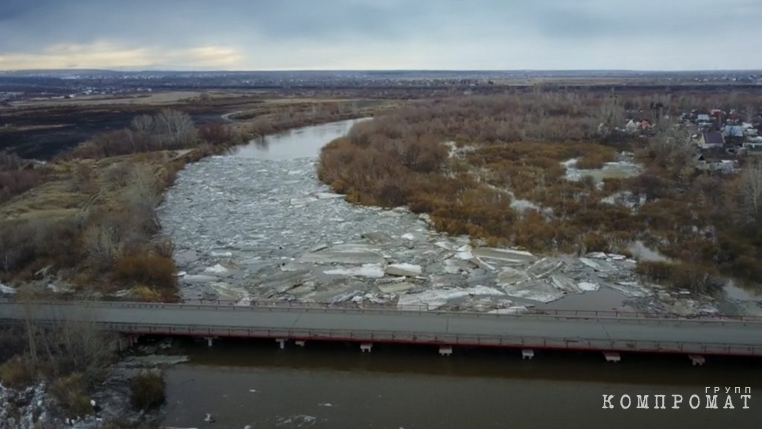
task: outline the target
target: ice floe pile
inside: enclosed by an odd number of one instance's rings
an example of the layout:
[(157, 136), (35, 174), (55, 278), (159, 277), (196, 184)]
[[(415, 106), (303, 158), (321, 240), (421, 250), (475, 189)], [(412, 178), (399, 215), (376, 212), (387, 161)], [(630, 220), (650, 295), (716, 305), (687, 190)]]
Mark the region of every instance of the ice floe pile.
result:
[(539, 258), (529, 252), (476, 246), (468, 237), (451, 237), (433, 230), (426, 215), (417, 216), (404, 208), (387, 210), (350, 204), (316, 179), (314, 157), (276, 161), (218, 155), (190, 165), (179, 174), (176, 184), (168, 192), (160, 211), (161, 224), (176, 244), (175, 258), (181, 270), (179, 277), (184, 299), (234, 299), (246, 306), (253, 300), (282, 300), (329, 303), (386, 304), (405, 309), (459, 309), (489, 312), (517, 312), (524, 308), (561, 299), (566, 295), (595, 292), (602, 287), (613, 288), (628, 297), (641, 297), (650, 292), (638, 284), (633, 274), (635, 262), (620, 255), (593, 253), (581, 258), (569, 256)]

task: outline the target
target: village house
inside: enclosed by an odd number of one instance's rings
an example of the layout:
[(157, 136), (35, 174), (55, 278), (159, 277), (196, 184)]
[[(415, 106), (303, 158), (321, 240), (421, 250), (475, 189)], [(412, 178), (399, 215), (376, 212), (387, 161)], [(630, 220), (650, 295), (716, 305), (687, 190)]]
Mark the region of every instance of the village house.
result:
[(705, 149), (721, 149), (724, 147), (725, 141), (722, 133), (714, 131), (709, 132), (703, 132), (699, 135), (697, 143), (700, 148)]
[(695, 168), (699, 170), (723, 174), (731, 174), (739, 172), (739, 164), (737, 160), (719, 160), (707, 161), (702, 154), (697, 154), (694, 158)]
[(740, 125), (732, 125), (728, 124), (724, 126), (722, 133), (724, 137), (740, 138), (744, 138), (744, 128)]

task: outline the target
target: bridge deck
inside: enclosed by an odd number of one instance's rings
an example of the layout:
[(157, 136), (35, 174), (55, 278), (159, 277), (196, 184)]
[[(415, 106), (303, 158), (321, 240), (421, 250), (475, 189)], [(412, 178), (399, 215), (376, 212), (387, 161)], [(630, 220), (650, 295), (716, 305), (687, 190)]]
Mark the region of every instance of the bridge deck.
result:
[(670, 319), (565, 317), (540, 315), (494, 315), (467, 313), (284, 307), (252, 307), (94, 302), (90, 303), (51, 303), (28, 305), (8, 302), (0, 304), (0, 320), (23, 320), (28, 313), (34, 320), (93, 322), (104, 328), (125, 333), (146, 334), (150, 333), (194, 336), (284, 338), (300, 340), (328, 340), (413, 343), (430, 344), (621, 351), (762, 356), (762, 323), (746, 321)]

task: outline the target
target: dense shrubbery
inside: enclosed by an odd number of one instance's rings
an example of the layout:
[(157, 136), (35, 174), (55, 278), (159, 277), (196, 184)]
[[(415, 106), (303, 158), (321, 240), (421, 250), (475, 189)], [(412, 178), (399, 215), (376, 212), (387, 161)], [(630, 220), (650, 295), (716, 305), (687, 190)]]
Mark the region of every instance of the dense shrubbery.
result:
[(166, 238), (158, 239), (159, 226), (155, 211), (161, 197), (161, 191), (172, 181), (175, 168), (173, 163), (164, 162), (165, 156), (160, 153), (156, 155), (141, 155), (129, 161), (109, 163), (105, 159), (97, 162), (106, 164), (95, 167), (80, 161), (71, 167), (74, 172), (69, 180), (76, 189), (71, 190), (90, 202), (77, 213), (9, 220), (0, 224), (0, 279), (21, 281), (33, 279), (37, 271), (50, 266), (54, 272), (64, 273), (75, 280), (75, 284), (86, 288), (108, 284), (112, 287), (126, 287), (137, 285), (154, 287), (161, 291), (160, 296), (169, 297), (174, 291), (174, 265), (171, 260), (172, 247)]
[(85, 379), (81, 373), (73, 373), (67, 376), (63, 377), (56, 380), (50, 385), (49, 390), (50, 394), (57, 400), (60, 407), (67, 413), (69, 418), (75, 418), (87, 416), (93, 411), (90, 397), (87, 393), (87, 387)]
[(687, 290), (699, 294), (714, 294), (720, 291), (724, 285), (724, 281), (719, 277), (719, 273), (716, 270), (700, 265), (685, 263), (658, 262), (650, 261), (640, 261), (636, 267), (636, 271), (640, 276), (649, 281), (670, 286), (676, 289)]
[[(608, 146), (571, 140), (569, 135), (551, 130), (534, 130), (537, 124), (513, 114), (513, 110), (529, 109), (531, 117), (552, 128), (554, 123), (548, 113), (539, 113), (514, 97), (483, 97), (474, 99), (448, 100), (447, 104), (403, 108), (398, 112), (355, 126), (347, 137), (335, 140), (323, 150), (318, 170), (319, 178), (355, 202), (388, 206), (407, 204), (414, 212), (429, 212), (437, 228), (453, 234), (467, 234), (488, 239), (491, 243), (516, 244), (539, 250), (563, 249), (580, 251), (581, 238), (562, 220), (582, 208), (579, 199), (586, 195), (596, 196), (598, 191), (588, 182), (573, 183), (562, 180), (565, 170), (561, 162), (573, 158), (588, 158), (587, 164), (608, 162), (614, 158), (616, 151)], [(527, 199), (553, 209), (560, 221), (546, 222), (543, 215), (531, 209), (525, 214), (517, 213), (510, 205), (514, 197)], [(539, 96), (539, 102), (558, 101), (554, 111), (559, 115), (572, 115), (583, 123), (593, 119), (571, 105), (574, 98)], [(514, 141), (530, 135), (541, 136), (545, 133), (560, 141)], [(596, 134), (593, 128), (587, 131), (578, 130), (579, 138)], [(447, 146), (444, 142), (453, 140), (457, 142)]]
[[(455, 234), (468, 234), (497, 243), (522, 246), (532, 250), (576, 252), (607, 251), (626, 253), (629, 243), (639, 238), (682, 263), (672, 266), (663, 282), (707, 294), (717, 290), (717, 270), (756, 281), (762, 278), (762, 270), (753, 261), (762, 259), (762, 168), (749, 168), (739, 177), (719, 177), (698, 173), (692, 165), (693, 154), (687, 133), (662, 119), (666, 115), (704, 106), (707, 102), (697, 97), (615, 97), (594, 94), (534, 93), (517, 96), (466, 97), (414, 104), (354, 127), (347, 137), (338, 139), (324, 148), (318, 168), (319, 178), (353, 202), (386, 206), (407, 205), (415, 212), (428, 212), (438, 229)], [(640, 176), (627, 179), (606, 179), (600, 187), (590, 177), (576, 182), (564, 181), (565, 168), (560, 162), (577, 158), (576, 168), (595, 169), (614, 159), (620, 150), (634, 151), (646, 169)], [(655, 135), (645, 139), (633, 139), (611, 130), (624, 124), (625, 108), (657, 124)], [(634, 201), (645, 201), (637, 210), (602, 200), (619, 192)], [(732, 96), (717, 95), (711, 105), (726, 105)]]
[[(92, 389), (102, 383), (109, 371), (109, 367), (114, 363), (115, 356), (110, 347), (113, 338), (92, 324), (79, 322), (62, 322), (40, 325), (31, 322), (18, 326), (3, 327), (0, 331), (0, 345), (3, 349), (0, 359), (12, 356), (0, 366), (0, 382), (5, 388), (21, 389), (39, 382), (45, 382), (48, 387), (48, 392), (54, 399), (64, 417), (84, 417), (93, 412), (90, 397)], [(9, 341), (11, 335), (15, 340)]]
[(35, 379), (35, 372), (31, 365), (20, 356), (16, 356), (0, 365), (0, 382), (4, 387), (16, 389), (21, 389), (33, 383)]
[(0, 203), (5, 201), (30, 189), (44, 182), (47, 173), (47, 169), (30, 161), (26, 161), (13, 154), (4, 151), (0, 153)]
[(176, 271), (175, 263), (171, 257), (152, 255), (127, 255), (119, 258), (116, 264), (115, 272), (118, 277), (126, 281), (138, 284), (151, 286), (151, 287), (161, 291), (168, 291), (173, 292), (176, 285), (175, 273)]

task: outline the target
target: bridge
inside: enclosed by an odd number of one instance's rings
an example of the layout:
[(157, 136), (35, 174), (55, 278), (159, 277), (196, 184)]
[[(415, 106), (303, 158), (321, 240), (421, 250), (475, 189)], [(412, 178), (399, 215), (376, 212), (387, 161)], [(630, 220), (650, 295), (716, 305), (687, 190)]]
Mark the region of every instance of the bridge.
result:
[(600, 351), (618, 361), (618, 352), (665, 353), (692, 355), (695, 364), (703, 363), (703, 355), (762, 356), (762, 319), (714, 317), (701, 319), (659, 318), (640, 313), (568, 311), (532, 311), (522, 314), (492, 314), (465, 312), (426, 311), (414, 308), (401, 310), (395, 307), (311, 304), (292, 304), (281, 302), (256, 302), (243, 306), (220, 302), (147, 303), (131, 302), (72, 302), (68, 301), (23, 303), (9, 301), (0, 303), (0, 322), (11, 323), (29, 318), (40, 323), (76, 322), (93, 324), (102, 329), (117, 332), (132, 338), (141, 335), (189, 336), (207, 338), (210, 345), (215, 338), (228, 337), (277, 339), (283, 344), (291, 339), (301, 345), (308, 341), (336, 341), (360, 343), (362, 349), (369, 351), (373, 343), (404, 343), (440, 346), (440, 354), (450, 354), (453, 347), (498, 347), (519, 349), (525, 352), (541, 349)]

